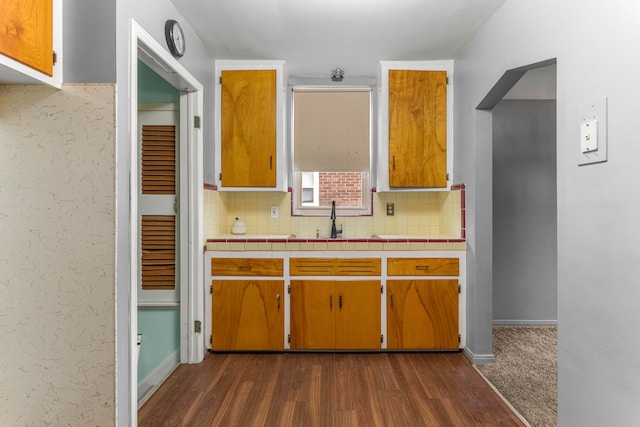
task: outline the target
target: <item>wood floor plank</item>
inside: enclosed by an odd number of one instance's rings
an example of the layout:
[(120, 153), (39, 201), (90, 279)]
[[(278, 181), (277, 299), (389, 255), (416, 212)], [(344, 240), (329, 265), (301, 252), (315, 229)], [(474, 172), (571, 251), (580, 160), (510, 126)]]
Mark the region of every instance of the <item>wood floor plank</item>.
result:
[(349, 427), (362, 426), (406, 427), (438, 426), (524, 426), (519, 419), (485, 382), (461, 353), (291, 353), (238, 354), (209, 354), (202, 363), (195, 365), (181, 365), (147, 402), (138, 411), (139, 426), (241, 426)]

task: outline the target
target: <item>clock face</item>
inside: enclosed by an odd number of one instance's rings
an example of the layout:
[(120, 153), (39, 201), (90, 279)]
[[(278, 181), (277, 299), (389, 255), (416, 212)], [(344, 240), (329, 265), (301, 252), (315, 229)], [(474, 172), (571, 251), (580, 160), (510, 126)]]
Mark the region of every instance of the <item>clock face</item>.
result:
[(181, 28), (178, 22), (174, 20), (167, 20), (165, 26), (165, 35), (168, 47), (173, 56), (179, 57), (183, 57), (186, 47), (185, 39)]

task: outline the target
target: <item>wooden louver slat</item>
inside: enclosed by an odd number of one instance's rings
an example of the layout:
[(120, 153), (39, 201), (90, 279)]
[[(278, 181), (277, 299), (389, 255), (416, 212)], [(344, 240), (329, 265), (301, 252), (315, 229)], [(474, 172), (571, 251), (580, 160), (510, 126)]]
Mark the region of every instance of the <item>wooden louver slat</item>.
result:
[(176, 194), (176, 177), (175, 126), (163, 125), (143, 125), (142, 130), (142, 194), (156, 194), (154, 195)]
[(175, 289), (176, 278), (175, 257), (175, 244), (176, 231), (175, 216), (167, 215), (143, 215), (141, 219), (141, 240), (142, 258), (141, 262), (142, 276), (142, 290), (171, 290)]

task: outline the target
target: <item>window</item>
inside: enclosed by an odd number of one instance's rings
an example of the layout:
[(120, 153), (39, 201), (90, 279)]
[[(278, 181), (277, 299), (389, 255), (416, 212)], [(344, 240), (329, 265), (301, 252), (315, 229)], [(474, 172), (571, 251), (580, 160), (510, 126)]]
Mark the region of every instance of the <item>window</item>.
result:
[(341, 216), (371, 215), (372, 123), (372, 90), (371, 86), (361, 87), (294, 87), (292, 89), (292, 129), (293, 187), (294, 215), (307, 216), (329, 216), (332, 201), (336, 202), (337, 214)]

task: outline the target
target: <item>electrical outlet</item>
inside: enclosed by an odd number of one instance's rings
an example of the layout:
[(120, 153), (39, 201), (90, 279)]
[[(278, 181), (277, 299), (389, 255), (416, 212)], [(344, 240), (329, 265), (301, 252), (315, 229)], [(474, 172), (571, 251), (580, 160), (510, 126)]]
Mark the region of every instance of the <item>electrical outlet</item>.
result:
[(387, 203), (386, 206), (386, 212), (387, 216), (394, 216), (394, 211), (395, 211), (394, 207), (394, 203)]
[(279, 216), (279, 207), (275, 206), (273, 206), (270, 208), (270, 212), (271, 218), (278, 218)]

